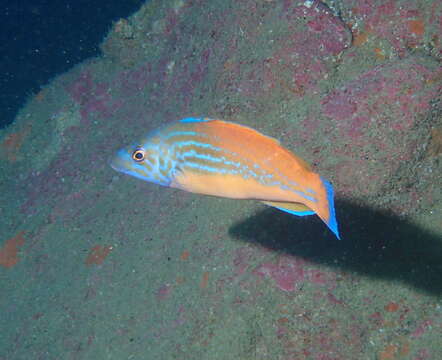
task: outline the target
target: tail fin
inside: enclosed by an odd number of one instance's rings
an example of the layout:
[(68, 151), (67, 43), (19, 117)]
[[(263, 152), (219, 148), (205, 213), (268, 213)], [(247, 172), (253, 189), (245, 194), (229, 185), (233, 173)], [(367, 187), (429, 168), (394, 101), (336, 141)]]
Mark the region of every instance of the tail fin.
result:
[(327, 198), (329, 210), (329, 217), (328, 221), (324, 221), (329, 228), (336, 236), (340, 241), (340, 238), (336, 216), (334, 205), (334, 192), (333, 187), (330, 182), (329, 182), (325, 179), (321, 177), (321, 181), (322, 181), (325, 187), (327, 195)]
[[(326, 191), (326, 199), (323, 201), (327, 201), (328, 211), (324, 215), (322, 210), (319, 214), (305, 205), (300, 203), (267, 201), (261, 201), (265, 204), (297, 216), (301, 216), (312, 215), (316, 213), (325, 223), (328, 227), (335, 235), (340, 241), (340, 239), (334, 206), (334, 191), (332, 185), (326, 180), (321, 177), (320, 179), (323, 184)], [(325, 220), (325, 216), (328, 213), (328, 220)], [(320, 216), (323, 214), (324, 216)]]

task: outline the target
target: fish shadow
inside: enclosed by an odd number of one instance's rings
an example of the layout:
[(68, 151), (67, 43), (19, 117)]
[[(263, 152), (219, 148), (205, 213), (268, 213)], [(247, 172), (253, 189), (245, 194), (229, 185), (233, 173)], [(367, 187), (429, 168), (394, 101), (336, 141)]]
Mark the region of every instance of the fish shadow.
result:
[(274, 251), (305, 258), (310, 261), (371, 277), (386, 280), (407, 283), (434, 296), (442, 296), (442, 237), (422, 229), (410, 222), (385, 211), (374, 210), (343, 200), (336, 200), (336, 205), (338, 221), (342, 240), (337, 240), (317, 216), (295, 217), (272, 208), (268, 208), (230, 228), (229, 233), (234, 237), (250, 243), (254, 243)]

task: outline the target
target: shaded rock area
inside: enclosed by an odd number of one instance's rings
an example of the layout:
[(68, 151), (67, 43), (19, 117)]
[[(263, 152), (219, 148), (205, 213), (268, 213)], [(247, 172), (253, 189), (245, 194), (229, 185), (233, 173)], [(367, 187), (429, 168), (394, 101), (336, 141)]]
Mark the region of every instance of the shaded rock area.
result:
[[(174, 359), (434, 359), (442, 357), (439, 341), (442, 327), (442, 193), (441, 41), (442, 7), (440, 1), (306, 1), (276, 0), (214, 1), (152, 0), (131, 17), (117, 21), (101, 45), (102, 55), (81, 64), (56, 79), (28, 102), (10, 127), (0, 132), (0, 263), (6, 330), (0, 340), (0, 359)], [(338, 243), (316, 217), (297, 218), (250, 202), (205, 197), (164, 188), (119, 175), (109, 167), (108, 160), (117, 148), (163, 124), (189, 116), (219, 118), (246, 124), (280, 140), (282, 144), (312, 164), (316, 171), (335, 184), (337, 213), (343, 239)]]

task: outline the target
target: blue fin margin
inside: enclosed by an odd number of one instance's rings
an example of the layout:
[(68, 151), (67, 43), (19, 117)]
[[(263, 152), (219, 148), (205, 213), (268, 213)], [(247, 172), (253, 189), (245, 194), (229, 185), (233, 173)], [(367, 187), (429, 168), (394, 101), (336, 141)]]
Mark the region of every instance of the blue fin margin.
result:
[(275, 208), (285, 212), (289, 213), (293, 215), (300, 216), (314, 215), (315, 213), (316, 212), (308, 210), (304, 211), (297, 211), (289, 210), (284, 208), (273, 206)]
[(339, 240), (341, 240), (339, 233), (335, 210), (334, 205), (334, 192), (333, 187), (331, 183), (325, 179), (321, 177), (321, 181), (322, 181), (325, 187), (327, 195), (327, 198), (329, 206), (329, 216), (330, 214), (329, 220), (326, 224)]

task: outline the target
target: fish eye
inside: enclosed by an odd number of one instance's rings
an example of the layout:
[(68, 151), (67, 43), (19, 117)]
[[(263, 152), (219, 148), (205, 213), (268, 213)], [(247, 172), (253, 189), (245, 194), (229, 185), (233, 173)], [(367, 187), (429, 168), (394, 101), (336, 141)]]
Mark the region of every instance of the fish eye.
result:
[(146, 153), (144, 149), (142, 148), (137, 148), (132, 154), (132, 159), (137, 162), (140, 162), (144, 160), (145, 158)]

